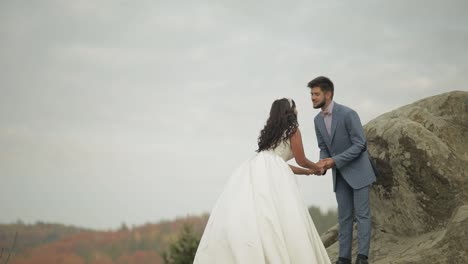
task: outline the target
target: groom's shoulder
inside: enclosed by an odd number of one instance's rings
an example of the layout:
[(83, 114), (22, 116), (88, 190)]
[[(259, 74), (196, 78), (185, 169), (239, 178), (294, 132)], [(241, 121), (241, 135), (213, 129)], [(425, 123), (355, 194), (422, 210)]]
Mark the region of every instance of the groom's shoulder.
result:
[(314, 121), (318, 120), (318, 119), (321, 115), (321, 113), (319, 112), (315, 115), (314, 120)]
[(320, 119), (324, 119), (323, 118), (320, 111), (315, 115), (314, 119), (314, 123), (319, 121)]
[(341, 112), (345, 114), (349, 113), (356, 112), (355, 110), (347, 106), (340, 104), (335, 103), (335, 108), (336, 106), (339, 110), (340, 109)]

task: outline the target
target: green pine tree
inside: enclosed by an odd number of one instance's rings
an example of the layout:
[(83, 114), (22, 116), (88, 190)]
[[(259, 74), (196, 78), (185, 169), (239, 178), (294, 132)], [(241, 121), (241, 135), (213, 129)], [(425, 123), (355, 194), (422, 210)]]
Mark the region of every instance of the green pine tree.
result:
[(165, 264), (192, 264), (200, 241), (200, 236), (195, 233), (191, 225), (185, 224), (180, 234), (179, 235), (178, 240), (173, 243), (169, 246), (169, 249), (162, 254), (163, 259)]
[(322, 212), (319, 207), (314, 206), (310, 206), (309, 208), (309, 212), (311, 216), (315, 226), (319, 234), (323, 234), (325, 232), (331, 227), (337, 223), (337, 218), (338, 218), (336, 210), (329, 210), (325, 213), (322, 213)]

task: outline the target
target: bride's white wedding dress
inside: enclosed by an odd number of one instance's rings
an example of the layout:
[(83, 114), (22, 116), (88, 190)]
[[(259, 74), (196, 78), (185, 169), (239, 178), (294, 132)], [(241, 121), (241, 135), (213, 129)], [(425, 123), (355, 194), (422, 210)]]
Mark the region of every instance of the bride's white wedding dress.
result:
[(233, 173), (213, 209), (202, 237), (195, 257), (194, 264), (260, 264), (264, 263), (273, 264), (310, 264), (315, 263), (322, 264), (331, 263), (323, 244), (311, 218), (297, 183), (297, 179), (286, 162), (293, 157), (290, 141), (286, 140), (273, 150), (263, 151), (246, 161)]

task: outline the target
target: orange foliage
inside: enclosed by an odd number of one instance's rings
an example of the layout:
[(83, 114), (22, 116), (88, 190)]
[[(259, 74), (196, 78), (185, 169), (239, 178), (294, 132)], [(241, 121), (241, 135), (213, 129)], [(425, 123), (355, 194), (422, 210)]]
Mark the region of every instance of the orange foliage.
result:
[(44, 253), (35, 254), (34, 257), (26, 258), (19, 257), (15, 257), (11, 263), (14, 264), (64, 264), (62, 263), (71, 264), (85, 264), (85, 262), (82, 258), (74, 254), (66, 253), (51, 254), (48, 252), (42, 252)]
[(163, 260), (159, 254), (166, 250), (169, 244), (174, 240), (185, 223), (190, 223), (193, 227), (195, 231), (201, 235), (208, 219), (208, 215), (201, 216), (188, 216), (184, 218), (179, 218), (172, 221), (164, 221), (154, 224), (147, 224), (127, 230), (109, 231), (93, 231), (85, 230), (75, 233), (71, 231), (69, 236), (64, 236), (56, 240), (28, 248), (18, 253), (11, 259), (10, 264), (83, 264), (87, 263), (98, 264), (162, 264)]
[(158, 254), (154, 252), (142, 251), (137, 251), (130, 255), (124, 255), (120, 257), (117, 261), (117, 264), (146, 264), (148, 263), (161, 264), (163, 263), (162, 259)]

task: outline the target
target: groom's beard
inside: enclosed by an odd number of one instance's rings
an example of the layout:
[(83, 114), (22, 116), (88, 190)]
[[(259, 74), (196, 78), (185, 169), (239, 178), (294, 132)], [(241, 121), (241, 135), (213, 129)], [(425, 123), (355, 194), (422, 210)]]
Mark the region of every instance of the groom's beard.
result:
[(325, 98), (323, 101), (313, 107), (316, 109), (323, 108), (321, 107), (325, 106), (326, 102)]

